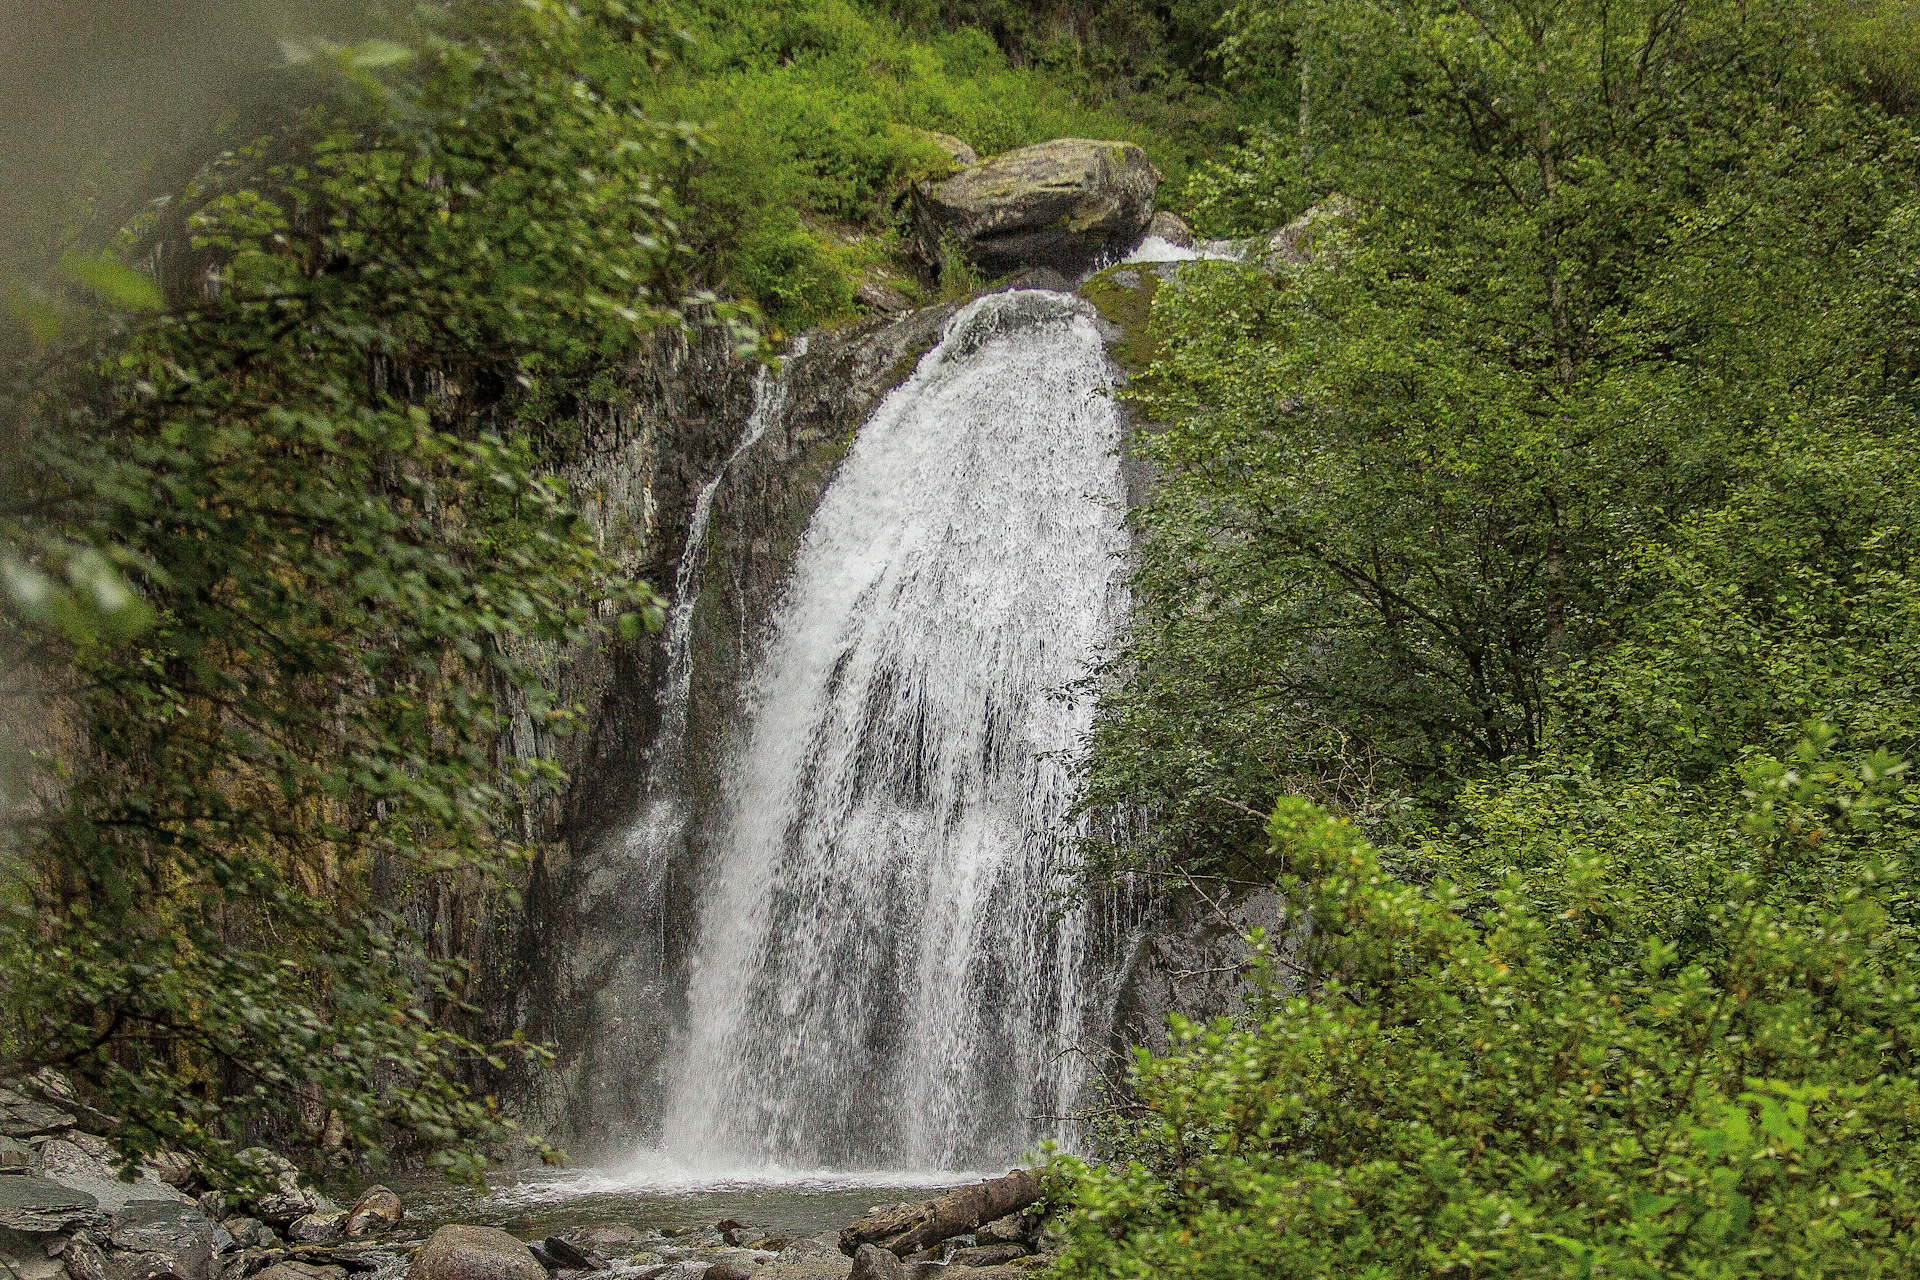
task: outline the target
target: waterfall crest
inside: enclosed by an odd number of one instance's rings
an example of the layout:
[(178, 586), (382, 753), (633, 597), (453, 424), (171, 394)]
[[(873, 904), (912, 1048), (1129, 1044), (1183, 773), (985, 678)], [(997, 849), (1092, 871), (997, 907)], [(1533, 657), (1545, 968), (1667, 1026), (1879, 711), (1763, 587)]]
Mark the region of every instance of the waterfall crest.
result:
[(1120, 412), (1106, 394), (1113, 379), (1089, 305), (1067, 295), (1022, 291), (979, 298), (954, 317), (939, 344), (865, 425), (813, 518), (750, 686), (746, 720), (723, 776), (687, 991), (688, 1024), (669, 1073), (663, 1146), (686, 1165), (761, 1164), (882, 1168), (956, 1168), (1015, 1158), (1073, 1102), (1086, 925), (1079, 909), (1054, 919), (1073, 788), (1063, 757), (1088, 729), (1090, 709), (1053, 698), (1110, 638), (1124, 601)]

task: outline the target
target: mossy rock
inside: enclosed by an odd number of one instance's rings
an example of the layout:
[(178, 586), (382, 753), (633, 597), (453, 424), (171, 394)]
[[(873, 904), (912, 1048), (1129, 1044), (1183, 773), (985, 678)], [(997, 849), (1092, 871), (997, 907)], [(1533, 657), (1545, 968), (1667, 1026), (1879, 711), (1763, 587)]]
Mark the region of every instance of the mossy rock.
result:
[(1096, 273), (1080, 290), (1082, 296), (1094, 305), (1102, 317), (1122, 330), (1125, 337), (1110, 349), (1113, 357), (1132, 378), (1142, 375), (1159, 356), (1163, 341), (1152, 316), (1153, 301), (1163, 283), (1162, 274), (1151, 265), (1145, 266), (1116, 266)]

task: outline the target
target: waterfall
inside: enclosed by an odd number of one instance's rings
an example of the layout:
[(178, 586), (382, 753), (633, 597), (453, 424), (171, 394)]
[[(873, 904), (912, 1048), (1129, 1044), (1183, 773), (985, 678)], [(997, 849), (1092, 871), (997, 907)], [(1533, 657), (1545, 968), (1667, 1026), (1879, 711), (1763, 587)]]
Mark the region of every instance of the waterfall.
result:
[[(674, 600), (664, 628), (665, 673), (659, 699), (659, 725), (649, 757), (642, 818), (629, 839), (629, 854), (642, 859), (650, 873), (657, 873), (685, 834), (686, 820), (680, 773), (683, 766), (693, 663), (689, 642), (699, 590), (697, 581), (706, 551), (716, 493), (735, 462), (747, 454), (785, 410), (791, 389), (783, 373), (776, 375), (764, 364), (756, 371), (752, 409), (740, 441), (696, 496), (685, 545), (675, 573)], [(803, 335), (794, 340), (785, 363), (786, 370), (807, 353), (808, 339)]]
[(1089, 305), (1064, 294), (1023, 291), (982, 297), (954, 316), (937, 347), (871, 417), (817, 508), (749, 686), (746, 716), (724, 772), (687, 986), (687, 1026), (670, 1065), (663, 1145), (682, 1164), (921, 1169), (974, 1167), (1018, 1157), (1074, 1101), (1087, 927), (1082, 908), (1062, 909), (1060, 861), (1072, 837), (1072, 782), (1064, 759), (1089, 728), (1091, 709), (1056, 697), (1110, 638), (1124, 602), (1120, 413), (1107, 394), (1113, 377)]

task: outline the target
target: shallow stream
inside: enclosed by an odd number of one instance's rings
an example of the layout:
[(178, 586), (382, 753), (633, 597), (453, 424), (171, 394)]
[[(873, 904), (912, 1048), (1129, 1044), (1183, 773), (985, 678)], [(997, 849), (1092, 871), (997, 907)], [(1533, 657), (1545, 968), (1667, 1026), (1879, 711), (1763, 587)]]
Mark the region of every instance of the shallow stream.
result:
[(424, 1177), (389, 1181), (407, 1205), (406, 1235), (420, 1238), (445, 1222), (497, 1226), (527, 1240), (562, 1233), (572, 1227), (610, 1222), (670, 1232), (708, 1226), (729, 1218), (771, 1238), (797, 1238), (848, 1225), (876, 1205), (927, 1200), (945, 1190), (1002, 1174), (1007, 1171), (862, 1172), (769, 1170), (693, 1172), (661, 1160), (643, 1158), (626, 1167), (498, 1174), (486, 1192)]

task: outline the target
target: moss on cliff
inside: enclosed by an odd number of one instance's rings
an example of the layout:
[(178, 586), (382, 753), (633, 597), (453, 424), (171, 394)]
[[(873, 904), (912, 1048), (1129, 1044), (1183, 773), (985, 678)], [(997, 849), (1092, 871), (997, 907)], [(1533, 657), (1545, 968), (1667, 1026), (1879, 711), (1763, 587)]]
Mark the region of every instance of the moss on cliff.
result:
[(1081, 295), (1094, 305), (1101, 316), (1124, 331), (1124, 339), (1112, 348), (1112, 356), (1131, 377), (1143, 375), (1158, 356), (1164, 339), (1153, 321), (1153, 302), (1163, 282), (1158, 272), (1152, 266), (1142, 267), (1113, 267), (1097, 273), (1081, 288)]

